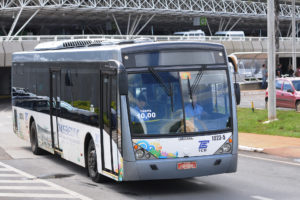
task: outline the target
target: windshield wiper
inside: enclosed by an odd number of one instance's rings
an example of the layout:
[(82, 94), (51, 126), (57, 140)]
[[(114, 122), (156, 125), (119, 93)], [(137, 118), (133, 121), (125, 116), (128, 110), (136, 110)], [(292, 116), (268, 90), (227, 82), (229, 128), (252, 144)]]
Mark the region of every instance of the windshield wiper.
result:
[(164, 89), (167, 95), (170, 96), (171, 101), (171, 105), (172, 111), (173, 113), (173, 91), (171, 83), (169, 88), (168, 86), (167, 86), (161, 77), (157, 72), (157, 71), (152, 68), (149, 67), (148, 69), (151, 73), (153, 76)]
[(188, 78), (188, 86), (189, 94), (193, 109), (194, 109), (194, 105), (195, 107), (194, 103), (193, 96), (196, 91), (198, 85), (203, 75), (203, 71), (201, 69), (197, 74), (194, 81), (193, 82), (192, 87), (190, 83), (190, 78)]
[(188, 79), (188, 88), (190, 99), (190, 100), (192, 104), (193, 110), (194, 108), (193, 95), (192, 89), (190, 83), (190, 78), (188, 77), (187, 81)]
[(192, 93), (194, 93), (203, 75), (203, 71), (202, 70), (198, 72), (194, 81), (192, 85), (192, 89), (191, 87), (192, 90)]

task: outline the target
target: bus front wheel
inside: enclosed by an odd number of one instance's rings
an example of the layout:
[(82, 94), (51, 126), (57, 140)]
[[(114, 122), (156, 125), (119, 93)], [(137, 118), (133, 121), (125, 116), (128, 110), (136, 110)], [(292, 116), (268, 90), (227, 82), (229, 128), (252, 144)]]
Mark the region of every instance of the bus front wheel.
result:
[(38, 147), (38, 144), (37, 131), (35, 122), (33, 121), (31, 124), (30, 133), (30, 137), (31, 149), (33, 153), (33, 154), (37, 155), (41, 155), (42, 154), (42, 150)]
[(103, 182), (105, 179), (106, 178), (102, 175), (98, 173), (97, 162), (97, 156), (94, 141), (93, 143), (93, 139), (92, 138), (89, 142), (88, 146), (87, 159), (87, 164), (88, 174), (94, 182), (98, 182), (96, 183)]

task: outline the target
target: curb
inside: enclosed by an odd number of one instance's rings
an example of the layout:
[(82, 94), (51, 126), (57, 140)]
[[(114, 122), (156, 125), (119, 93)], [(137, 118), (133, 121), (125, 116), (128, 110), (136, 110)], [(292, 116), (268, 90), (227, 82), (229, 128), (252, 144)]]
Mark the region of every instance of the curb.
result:
[(244, 151), (257, 152), (261, 153), (265, 150), (262, 148), (257, 148), (253, 147), (243, 146), (239, 145), (238, 149)]

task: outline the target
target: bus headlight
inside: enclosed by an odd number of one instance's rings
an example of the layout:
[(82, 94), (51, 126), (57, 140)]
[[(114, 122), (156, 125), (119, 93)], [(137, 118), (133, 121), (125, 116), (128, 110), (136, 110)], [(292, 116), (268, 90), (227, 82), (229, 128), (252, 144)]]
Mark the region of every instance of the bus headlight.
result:
[(231, 145), (229, 144), (224, 144), (223, 147), (223, 152), (226, 153), (227, 153), (231, 151)]
[(135, 157), (137, 160), (155, 159), (156, 159), (156, 157), (146, 150), (138, 145), (135, 145), (133, 146)]
[(230, 137), (218, 150), (215, 154), (220, 154), (231, 153), (232, 151), (232, 137)]
[(138, 149), (135, 153), (137, 159), (140, 159), (144, 157), (145, 153), (142, 149)]

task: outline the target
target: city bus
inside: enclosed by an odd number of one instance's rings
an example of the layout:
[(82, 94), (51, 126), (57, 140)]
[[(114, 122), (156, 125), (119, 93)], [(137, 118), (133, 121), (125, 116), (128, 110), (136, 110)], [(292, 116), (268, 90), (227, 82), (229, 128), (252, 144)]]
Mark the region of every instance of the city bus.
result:
[(15, 134), (31, 143), (31, 151), (37, 155), (45, 151), (56, 154), (69, 161), (86, 168), (89, 175), (94, 182), (101, 182), (109, 178), (119, 181), (152, 180), (157, 179), (174, 179), (236, 172), (237, 166), (238, 134), (236, 108), (236, 89), (229, 67), (224, 46), (217, 44), (194, 42), (156, 42), (136, 40), (105, 41), (91, 40), (74, 40), (40, 43), (33, 51), (14, 53), (12, 68), (12, 95), (13, 129)]

